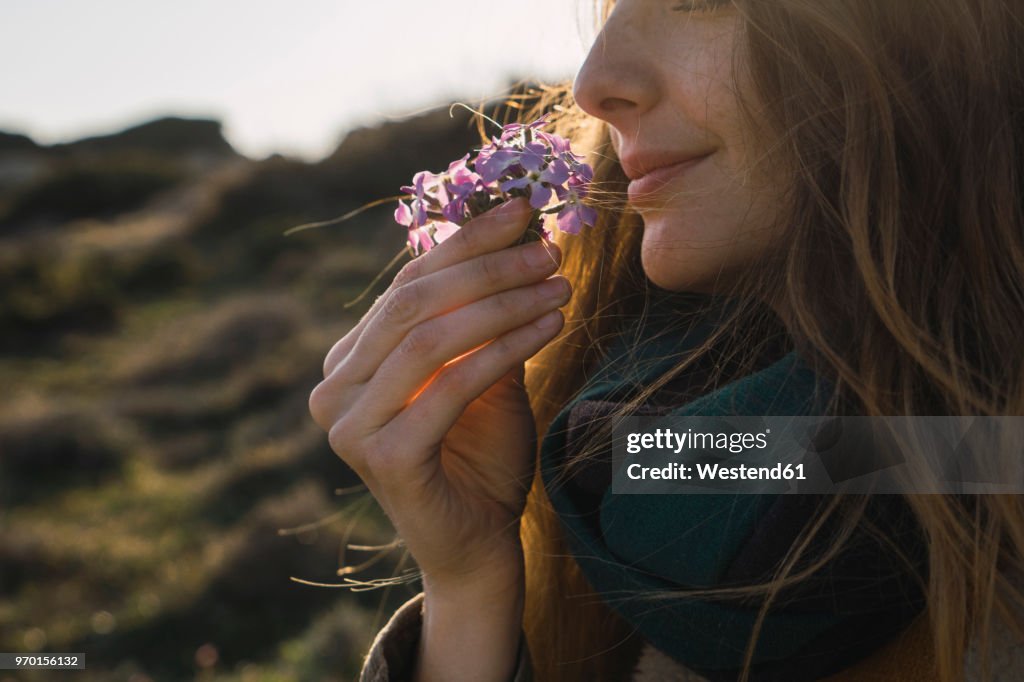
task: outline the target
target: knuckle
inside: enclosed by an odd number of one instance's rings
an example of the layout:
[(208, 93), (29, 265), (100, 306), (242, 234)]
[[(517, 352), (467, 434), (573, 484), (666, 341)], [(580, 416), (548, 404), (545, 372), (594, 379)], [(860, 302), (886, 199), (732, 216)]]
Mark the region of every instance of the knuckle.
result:
[(420, 259), (414, 259), (404, 264), (395, 277), (393, 281), (396, 287), (400, 287), (409, 283), (419, 278), (422, 270), (422, 263)]
[(503, 282), (505, 269), (502, 265), (499, 254), (489, 254), (479, 259), (479, 267), (482, 277), (487, 284), (495, 287)]
[(325, 379), (331, 375), (333, 369), (336, 365), (336, 359), (329, 354), (325, 358), (322, 369), (322, 375)]
[(328, 431), (328, 443), (337, 456), (354, 470), (358, 471), (363, 467), (365, 458), (358, 446), (358, 439), (354, 437), (353, 430), (347, 418), (339, 418)]
[(464, 366), (464, 362), (453, 366), (450, 366), (441, 372), (435, 379), (433, 383), (436, 385), (436, 390), (447, 398), (452, 398), (459, 399), (465, 392), (467, 387), (468, 379)]
[(346, 337), (338, 341), (326, 356), (323, 365), (323, 375), (325, 379), (331, 376), (344, 362), (347, 356), (350, 343), (348, 335)]
[(517, 257), (516, 262), (516, 266), (520, 272), (527, 273), (534, 273), (538, 268), (528, 260), (527, 255), (534, 248), (535, 244), (528, 244), (519, 247), (516, 251)]
[(493, 342), (498, 355), (504, 358), (511, 356), (516, 355), (518, 350), (511, 341), (510, 337), (506, 334), (496, 338)]
[(399, 347), (401, 353), (407, 356), (431, 355), (437, 348), (440, 342), (440, 335), (434, 323), (428, 322), (416, 326), (405, 336)]
[(309, 411), (317, 425), (324, 429), (326, 429), (332, 417), (332, 410), (333, 400), (331, 400), (329, 385), (325, 382), (321, 382), (311, 391), (308, 402)]
[(524, 307), (528, 307), (532, 301), (528, 298), (524, 298), (523, 293), (519, 291), (509, 291), (501, 294), (496, 297), (495, 304), (500, 314), (507, 316), (512, 316), (517, 315), (523, 311)]
[(411, 282), (395, 289), (384, 303), (382, 314), (387, 322), (403, 325), (412, 321), (416, 315), (418, 302), (421, 297), (421, 286), (416, 282)]
[(400, 472), (400, 468), (407, 459), (402, 456), (398, 447), (382, 439), (376, 439), (372, 452), (372, 456), (366, 457), (362, 463), (365, 467), (367, 472), (378, 480), (394, 482)]
[(350, 355), (343, 358), (332, 367), (330, 373), (327, 378), (335, 385), (347, 387), (356, 383), (354, 362), (349, 361)]
[(483, 239), (486, 232), (471, 220), (465, 227), (470, 229), (461, 229), (457, 231), (449, 241), (456, 240), (455, 244), (459, 251), (472, 253), (477, 252), (485, 246)]

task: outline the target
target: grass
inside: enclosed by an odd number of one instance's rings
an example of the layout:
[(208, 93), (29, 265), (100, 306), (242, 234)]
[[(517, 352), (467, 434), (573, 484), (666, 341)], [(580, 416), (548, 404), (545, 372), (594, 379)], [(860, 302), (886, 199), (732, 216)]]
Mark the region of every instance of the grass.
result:
[[(402, 245), (401, 230), (370, 229), (387, 223), (371, 215), (359, 225), (285, 240), (279, 232), (313, 214), (295, 211), (295, 202), (315, 194), (317, 214), (350, 205), (319, 194), (311, 172), (273, 163), (233, 174), (180, 179), (150, 212), (130, 202), (59, 230), (8, 234), (0, 271), (0, 321), (11, 331), (0, 345), (0, 383), (19, 388), (0, 399), (0, 651), (86, 651), (88, 667), (76, 680), (354, 680), (368, 644), (394, 608), (417, 591), (414, 586), (363, 592), (308, 586), (290, 578), (335, 584), (344, 542), (377, 546), (392, 541), (393, 529), (367, 493), (338, 497), (334, 491), (360, 482), (334, 453), (308, 413), (308, 394), (320, 379), (326, 350), (358, 319), (359, 311), (342, 309)], [(390, 578), (400, 567), (401, 549), (352, 578)], [(46, 671), (20, 674), (18, 680), (52, 680)], [(351, 550), (344, 557), (353, 564), (368, 557)], [(68, 179), (54, 179), (46, 192)]]

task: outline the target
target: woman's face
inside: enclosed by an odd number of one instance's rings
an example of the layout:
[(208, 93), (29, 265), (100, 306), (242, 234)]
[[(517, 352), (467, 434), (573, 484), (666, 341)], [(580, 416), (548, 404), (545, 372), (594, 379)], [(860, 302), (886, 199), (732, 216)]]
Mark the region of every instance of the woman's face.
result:
[(644, 222), (642, 254), (643, 267), (651, 282), (668, 290), (713, 292), (741, 269), (751, 267), (769, 245), (780, 189), (776, 184), (785, 174), (776, 174), (775, 182), (753, 167), (756, 151), (750, 141), (755, 136), (742, 128), (736, 93), (750, 94), (746, 83), (733, 80), (732, 63), (734, 47), (742, 40), (740, 16), (727, 0), (619, 0), (576, 77), (573, 94), (582, 110), (608, 123), (614, 148), (630, 180), (629, 203)]

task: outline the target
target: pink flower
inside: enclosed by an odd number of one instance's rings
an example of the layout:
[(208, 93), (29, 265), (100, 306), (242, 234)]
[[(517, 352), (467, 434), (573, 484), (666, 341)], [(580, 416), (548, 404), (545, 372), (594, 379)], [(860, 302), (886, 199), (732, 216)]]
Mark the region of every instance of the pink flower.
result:
[(421, 171), (414, 176), (413, 186), (402, 186), (402, 190), (411, 196), (410, 206), (400, 200), (395, 212), (395, 220), (400, 224), (407, 226), (411, 230), (424, 225), (427, 221), (427, 210), (432, 202), (442, 205), (447, 202), (447, 197), (441, 180), (443, 176), (433, 174), (427, 171)]
[[(549, 227), (576, 234), (584, 226), (596, 224), (597, 211), (582, 203), (594, 173), (580, 155), (573, 153), (568, 139), (539, 129), (549, 123), (546, 114), (531, 123), (511, 123), (503, 126), (501, 134), (479, 150), (474, 158), (469, 153), (450, 163), (445, 173), (418, 172), (414, 177), (413, 185), (400, 188), (407, 196), (395, 210), (395, 220), (409, 230), (408, 243), (416, 255), (445, 240), (467, 221), (497, 204), (516, 196), (526, 196), (534, 209), (541, 212), (536, 225), (545, 238), (551, 238)], [(547, 208), (554, 196), (562, 204)]]
[(509, 168), (518, 163), (521, 155), (521, 150), (511, 147), (502, 147), (500, 141), (494, 139), (491, 144), (480, 150), (474, 165), (484, 183), (490, 185), (497, 181)]
[(520, 156), (519, 163), (525, 170), (525, 175), (501, 182), (499, 187), (504, 193), (516, 189), (528, 189), (531, 207), (539, 209), (545, 207), (550, 201), (553, 187), (562, 185), (569, 179), (570, 173), (568, 166), (560, 159), (547, 160), (546, 153), (549, 149), (541, 143), (535, 142), (526, 145)]
[(564, 206), (558, 215), (557, 224), (559, 229), (567, 233), (577, 234), (584, 225), (594, 226), (598, 217), (595, 208), (582, 204), (581, 200), (587, 196), (588, 185), (592, 178), (592, 171), (589, 166), (584, 165), (583, 169), (577, 169), (573, 176), (568, 179), (567, 186), (560, 186), (556, 188), (558, 198), (564, 202)]
[(443, 215), (450, 221), (456, 223), (465, 218), (466, 202), (473, 194), (484, 189), (484, 184), (481, 176), (466, 167), (466, 161), (469, 157), (468, 153), (461, 158), (449, 164), (448, 175), (451, 181), (444, 183), (449, 195), (449, 200), (442, 210)]
[(500, 142), (508, 142), (514, 137), (520, 134), (533, 133), (539, 133), (538, 129), (550, 122), (546, 119), (550, 114), (546, 113), (539, 118), (528, 124), (523, 124), (515, 122), (507, 124), (503, 127), (503, 132), (500, 138)]

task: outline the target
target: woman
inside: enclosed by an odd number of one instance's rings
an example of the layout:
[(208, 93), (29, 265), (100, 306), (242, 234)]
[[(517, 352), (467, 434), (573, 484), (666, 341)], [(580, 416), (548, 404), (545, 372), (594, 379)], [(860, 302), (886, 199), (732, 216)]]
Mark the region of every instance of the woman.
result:
[(621, 0), (600, 6), (603, 27), (570, 93), (554, 91), (539, 106), (565, 105), (559, 131), (591, 149), (600, 222), (545, 252), (538, 243), (513, 248), (529, 214), (520, 199), (476, 219), (435, 249), (407, 264), (358, 325), (331, 349), (309, 407), (337, 453), (357, 471), (388, 514), (423, 573), (423, 592), (400, 608), (375, 642), (362, 673), (365, 680), (864, 679), (1024, 679), (1015, 647), (1024, 637), (1020, 581), (1024, 504), (1018, 495), (794, 496), (609, 496), (599, 460), (611, 415), (635, 412), (697, 414), (1024, 415), (1024, 361), (1018, 324), (1024, 315), (1024, 9), (1003, 0), (934, 0), (924, 4), (886, 0)]

